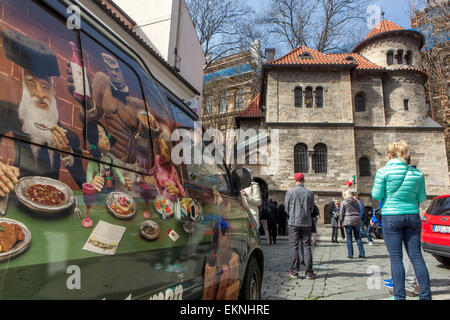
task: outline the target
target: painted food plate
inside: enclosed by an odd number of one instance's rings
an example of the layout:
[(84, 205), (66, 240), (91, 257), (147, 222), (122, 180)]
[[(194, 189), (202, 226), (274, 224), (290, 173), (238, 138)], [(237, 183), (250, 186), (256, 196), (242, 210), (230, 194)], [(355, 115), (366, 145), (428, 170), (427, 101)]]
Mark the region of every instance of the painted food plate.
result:
[(116, 217), (120, 219), (128, 219), (132, 217), (136, 214), (136, 204), (133, 198), (126, 194), (121, 192), (112, 192), (108, 194), (106, 200), (106, 204), (109, 212)]
[(8, 260), (21, 254), (30, 246), (31, 240), (31, 233), (27, 227), (23, 223), (10, 219), (4, 218), (0, 218), (0, 262), (3, 261)]
[(15, 192), (18, 199), (21, 203), (34, 212), (38, 213), (55, 214), (61, 212), (73, 205), (74, 197), (72, 190), (64, 183), (60, 181), (45, 177), (34, 176), (32, 177), (27, 177), (21, 178), (15, 188)]
[(149, 240), (153, 240), (159, 237), (160, 233), (160, 228), (158, 224), (154, 221), (150, 220), (145, 220), (147, 221), (142, 222), (140, 226), (140, 233), (142, 237)]
[(167, 198), (163, 196), (159, 196), (154, 200), (154, 204), (155, 208), (159, 214), (161, 214), (164, 219), (172, 217), (174, 214), (174, 204)]

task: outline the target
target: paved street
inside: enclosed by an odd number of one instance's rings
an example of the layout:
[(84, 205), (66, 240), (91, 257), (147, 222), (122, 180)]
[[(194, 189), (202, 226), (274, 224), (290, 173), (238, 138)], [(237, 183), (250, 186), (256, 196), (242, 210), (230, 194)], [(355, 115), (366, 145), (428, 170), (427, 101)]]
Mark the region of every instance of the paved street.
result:
[[(314, 300), (318, 299), (333, 300), (385, 300), (392, 297), (383, 285), (383, 280), (390, 278), (390, 265), (389, 256), (383, 240), (377, 240), (373, 246), (369, 246), (366, 239), (363, 244), (366, 252), (366, 259), (355, 258), (351, 260), (347, 258), (347, 251), (346, 242), (340, 238), (338, 244), (331, 243), (327, 234), (320, 234), (318, 245), (313, 247), (313, 255), (314, 269), (318, 278), (314, 280), (300, 279), (289, 279), (285, 274), (289, 269), (290, 264), (289, 257), (289, 246), (288, 237), (280, 237), (276, 245), (268, 246), (263, 245), (265, 257), (265, 266), (262, 290), (262, 300)], [(441, 265), (429, 253), (423, 253), (430, 274), (433, 299), (438, 300), (450, 300), (450, 270)], [(354, 255), (358, 258), (358, 249), (354, 242)], [(304, 276), (304, 271), (299, 274)]]

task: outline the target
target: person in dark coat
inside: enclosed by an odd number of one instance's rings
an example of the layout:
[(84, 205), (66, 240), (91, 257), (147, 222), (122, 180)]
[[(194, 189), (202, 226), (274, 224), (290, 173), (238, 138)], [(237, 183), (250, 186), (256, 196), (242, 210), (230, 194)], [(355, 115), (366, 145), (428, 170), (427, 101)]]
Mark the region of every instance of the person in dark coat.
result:
[[(333, 214), (333, 211), (334, 213), (336, 208), (335, 206), (335, 202), (333, 199), (333, 201), (329, 203), (328, 208), (328, 214), (331, 218)], [(344, 241), (345, 239), (345, 231), (343, 227), (338, 228), (339, 231), (340, 229), (341, 236)]]
[(270, 244), (276, 244), (277, 230), (277, 225), (279, 218), (277, 202), (270, 199), (269, 203), (270, 211), (268, 222), (269, 235), (270, 239)]
[(289, 231), (290, 253), (290, 260), (291, 262), (290, 271), (287, 272), (287, 276), (292, 279), (298, 279), (299, 277), (298, 273), (300, 265), (299, 250), (299, 243), (303, 243), (302, 250), (305, 269), (305, 273), (306, 279), (315, 279), (316, 275), (313, 270), (312, 252), (311, 245), (311, 239), (312, 219), (311, 215), (314, 209), (314, 193), (304, 186), (305, 180), (303, 173), (297, 173), (294, 175), (295, 187), (287, 191), (285, 197), (285, 204), (286, 210), (289, 216)]
[(333, 208), (331, 212), (329, 211), (330, 218), (331, 222), (332, 232), (332, 243), (338, 243), (338, 225), (340, 206), (340, 202), (339, 200), (335, 200)]
[(278, 230), (278, 234), (281, 235), (286, 235), (287, 216), (287, 215), (284, 204), (280, 204), (278, 208), (279, 216), (279, 220), (278, 224), (279, 224)]
[(346, 228), (347, 238), (348, 258), (351, 259), (353, 258), (353, 252), (352, 235), (354, 235), (358, 248), (359, 254), (359, 258), (365, 258), (365, 253), (360, 233), (361, 220), (360, 217), (360, 208), (358, 202), (354, 199), (350, 190), (345, 190), (343, 193), (343, 197), (344, 199), (341, 204), (340, 209), (339, 219), (338, 226), (341, 227), (342, 226)]

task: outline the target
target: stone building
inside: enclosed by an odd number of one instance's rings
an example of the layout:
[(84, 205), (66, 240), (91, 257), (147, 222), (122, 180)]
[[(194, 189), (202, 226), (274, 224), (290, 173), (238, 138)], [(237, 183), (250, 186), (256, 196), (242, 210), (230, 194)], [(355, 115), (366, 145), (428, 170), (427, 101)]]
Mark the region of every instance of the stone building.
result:
[[(247, 110), (250, 116), (239, 119), (240, 128), (263, 127), (269, 131), (269, 136), (273, 137), (276, 128), (279, 133), (279, 148), (268, 148), (270, 159), (267, 165), (247, 165), (261, 184), (268, 187), (270, 197), (283, 203), (286, 190), (294, 186), (293, 176), (295, 172), (304, 172), (306, 180), (306, 186), (315, 193), (317, 204), (321, 211), (320, 222), (328, 223), (328, 216), (323, 214), (332, 199), (340, 198), (344, 185), (352, 176), (356, 176), (356, 182), (350, 188), (359, 193), (366, 206), (376, 206), (377, 202), (371, 198), (371, 190), (376, 170), (387, 164), (386, 149), (389, 142), (403, 138), (410, 147), (412, 163), (425, 174), (428, 198), (449, 192), (449, 181), (443, 127), (427, 116), (424, 85), (428, 77), (422, 69), (420, 50), (424, 43), (424, 37), (418, 32), (404, 29), (390, 21), (382, 20), (350, 54), (325, 54), (306, 47), (299, 47), (284, 56), (263, 65), (260, 100), (255, 103), (258, 107)], [(261, 126), (260, 118), (265, 119)], [(271, 144), (277, 143), (273, 138)]]

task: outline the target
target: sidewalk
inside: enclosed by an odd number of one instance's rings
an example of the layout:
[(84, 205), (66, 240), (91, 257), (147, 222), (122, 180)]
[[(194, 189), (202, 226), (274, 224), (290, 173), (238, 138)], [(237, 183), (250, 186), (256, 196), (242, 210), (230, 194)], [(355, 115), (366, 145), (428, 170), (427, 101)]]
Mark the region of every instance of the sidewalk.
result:
[[(262, 289), (262, 300), (269, 300), (389, 300), (392, 296), (383, 285), (383, 280), (390, 278), (390, 259), (383, 240), (376, 239), (373, 246), (367, 246), (367, 239), (364, 239), (364, 248), (366, 252), (366, 259), (347, 259), (347, 250), (346, 241), (338, 237), (339, 243), (335, 244), (331, 242), (331, 232), (320, 227), (317, 245), (312, 246), (313, 254), (313, 267), (318, 279), (308, 280), (303, 278), (292, 280), (287, 277), (286, 272), (290, 269), (288, 236), (278, 236), (276, 245), (265, 246), (265, 236), (261, 236), (262, 240), (265, 259), (264, 275)], [(433, 256), (427, 253), (423, 253), (430, 276), (433, 300), (450, 300), (450, 269), (446, 268), (438, 263)], [(359, 254), (354, 243), (355, 256)], [(417, 300), (417, 297), (411, 298), (407, 296), (407, 300)]]

